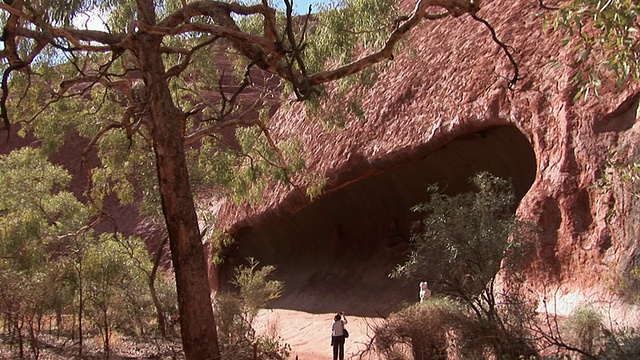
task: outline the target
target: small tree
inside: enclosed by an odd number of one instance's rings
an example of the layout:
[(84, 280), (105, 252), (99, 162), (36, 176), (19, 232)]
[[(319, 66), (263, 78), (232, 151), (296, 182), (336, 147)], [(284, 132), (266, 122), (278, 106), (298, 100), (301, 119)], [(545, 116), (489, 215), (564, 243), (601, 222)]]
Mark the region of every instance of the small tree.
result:
[[(429, 188), (431, 197), (428, 202), (414, 207), (414, 211), (425, 214), (423, 220), (413, 227), (409, 259), (396, 267), (391, 276), (428, 280), (436, 293), (452, 296), (466, 304), (490, 336), (492, 345), (498, 354), (509, 353), (513, 350), (523, 355), (535, 352), (531, 344), (526, 341), (522, 319), (533, 315), (533, 310), (519, 291), (520, 275), (517, 269), (517, 263), (528, 247), (529, 233), (533, 229), (531, 225), (520, 221), (515, 217), (515, 196), (510, 183), (486, 173), (480, 173), (470, 180), (476, 191), (454, 195), (446, 195), (433, 186)], [(500, 272), (504, 281), (501, 292), (497, 285), (497, 276)]]
[(602, 315), (593, 308), (586, 307), (582, 307), (575, 310), (565, 322), (565, 330), (570, 342), (587, 354), (595, 354), (599, 352), (598, 347), (603, 345), (603, 331), (604, 327)]
[(23, 335), (28, 333), (32, 350), (37, 357), (38, 348), (39, 321), (45, 312), (53, 309), (46, 307), (51, 303), (48, 298), (53, 297), (49, 282), (59, 277), (57, 263), (60, 257), (60, 251), (65, 247), (66, 239), (73, 237), (83, 229), (88, 222), (90, 210), (66, 190), (71, 176), (61, 167), (50, 163), (43, 152), (37, 149), (23, 149), (0, 157), (0, 181), (3, 185), (3, 190), (0, 194), (0, 274), (0, 300), (6, 316), (13, 328), (12, 334), (16, 336), (22, 354)]
[[(136, 263), (140, 259), (146, 259), (150, 263), (144, 245), (140, 239), (122, 239), (116, 234), (103, 234), (100, 238), (93, 242), (87, 251), (83, 267), (84, 291), (87, 306), (86, 313), (100, 331), (103, 339), (105, 356), (109, 354), (112, 331), (117, 328), (129, 323), (131, 315), (140, 316), (140, 305), (149, 299), (147, 288), (146, 278)], [(137, 250), (133, 257), (129, 255), (130, 246), (123, 246), (123, 243), (134, 243)]]
[(243, 265), (236, 269), (233, 284), (237, 287), (236, 291), (225, 291), (216, 295), (215, 307), (222, 354), (229, 359), (248, 359), (253, 358), (254, 351), (260, 352), (260, 358), (267, 359), (287, 359), (289, 354), (289, 346), (280, 342), (278, 338), (274, 338), (273, 334), (256, 334), (254, 327), (254, 321), (260, 310), (266, 307), (269, 301), (279, 297), (284, 285), (281, 281), (268, 280), (269, 275), (276, 269), (270, 265), (258, 268), (259, 263), (251, 257), (247, 266)]
[(528, 225), (517, 220), (515, 216), (515, 196), (509, 183), (484, 172), (475, 176), (471, 182), (477, 191), (450, 196), (438, 191), (437, 187), (429, 186), (430, 200), (426, 203), (415, 206), (412, 210), (425, 214), (421, 223), (414, 224), (411, 235), (411, 249), (408, 260), (394, 269), (392, 276), (428, 280), (438, 292), (465, 300), (480, 317), (492, 318), (495, 314), (495, 294), (496, 276), (499, 270), (512, 266), (525, 249), (527, 244), (527, 233), (531, 230)]

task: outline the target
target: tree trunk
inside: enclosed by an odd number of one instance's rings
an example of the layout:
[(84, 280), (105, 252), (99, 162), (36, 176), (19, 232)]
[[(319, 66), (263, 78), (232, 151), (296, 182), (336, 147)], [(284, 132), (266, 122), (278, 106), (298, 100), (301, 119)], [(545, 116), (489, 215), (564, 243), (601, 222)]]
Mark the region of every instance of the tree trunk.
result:
[(103, 352), (104, 352), (103, 356), (104, 360), (109, 358), (110, 348), (110, 331), (109, 326), (108, 312), (107, 305), (103, 304), (101, 307), (102, 313), (102, 325), (104, 329), (103, 334)]
[(153, 138), (157, 172), (163, 212), (168, 232), (176, 281), (183, 348), (187, 359), (192, 360), (219, 359), (220, 354), (210, 295), (204, 247), (201, 240), (183, 147), (183, 128), (184, 114), (174, 105), (166, 79), (164, 66), (160, 52), (160, 38), (149, 34), (140, 34), (138, 56), (146, 87), (149, 102), (147, 107)]
[(79, 297), (78, 320), (78, 334), (79, 344), (78, 355), (81, 360), (83, 357), (83, 323), (84, 301), (83, 283), (82, 264), (82, 257), (79, 264), (80, 268), (78, 271), (79, 281)]
[(163, 252), (164, 247), (168, 239), (164, 238), (159, 245), (155, 253), (153, 268), (149, 276), (148, 282), (152, 299), (156, 310), (157, 319), (158, 323), (158, 329), (162, 336), (162, 337), (166, 337), (166, 318), (165, 311), (162, 306), (158, 297), (157, 292), (155, 286), (155, 281), (160, 262), (162, 258)]

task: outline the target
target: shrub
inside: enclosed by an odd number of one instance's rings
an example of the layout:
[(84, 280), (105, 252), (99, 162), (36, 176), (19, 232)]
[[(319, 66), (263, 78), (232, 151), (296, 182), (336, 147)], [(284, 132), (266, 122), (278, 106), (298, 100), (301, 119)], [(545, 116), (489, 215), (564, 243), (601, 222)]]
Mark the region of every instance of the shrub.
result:
[[(534, 318), (534, 304), (527, 299), (521, 289), (524, 280), (518, 265), (532, 248), (532, 235), (535, 227), (518, 219), (514, 213), (516, 206), (514, 192), (509, 182), (486, 173), (480, 173), (470, 180), (476, 191), (452, 195), (445, 194), (433, 186), (429, 188), (430, 200), (426, 203), (417, 205), (413, 210), (423, 214), (422, 220), (414, 226), (411, 235), (411, 247), (408, 260), (397, 266), (391, 276), (412, 280), (421, 279), (433, 284), (433, 292), (451, 296), (458, 310), (454, 312), (431, 309), (432, 302), (420, 311), (422, 321), (438, 319), (438, 323), (419, 332), (414, 330), (404, 337), (398, 335), (390, 340), (409, 345), (414, 353), (414, 358), (446, 358), (454, 352), (458, 358), (478, 359), (487, 357), (517, 359), (521, 356), (536, 356), (537, 352), (526, 325)], [(409, 314), (414, 310), (410, 307), (403, 312)], [(498, 273), (501, 281), (498, 286)]]
[(563, 333), (566, 337), (567, 343), (559, 342), (559, 346), (565, 353), (572, 352), (577, 353), (584, 359), (607, 360), (617, 360), (621, 359), (630, 360), (636, 360), (640, 359), (640, 334), (637, 329), (629, 328), (624, 328), (616, 330), (610, 330), (604, 324), (603, 319), (603, 315), (593, 308), (589, 306), (583, 306), (576, 309), (564, 323), (562, 327)]
[(606, 338), (603, 351), (599, 357), (599, 360), (617, 360), (621, 359), (632, 360), (640, 360), (640, 334), (637, 329), (629, 328), (625, 328), (611, 334), (611, 335)]
[(387, 318), (385, 322), (374, 330), (375, 342), (375, 349), (387, 359), (445, 359), (447, 355), (447, 350), (452, 339), (449, 335), (452, 331), (465, 317), (458, 303), (450, 299), (433, 297), (426, 300), (422, 303), (411, 305)]
[(385, 358), (394, 360), (407, 359), (468, 359), (501, 358), (518, 359), (520, 355), (527, 356), (537, 354), (531, 345), (521, 333), (506, 330), (496, 322), (489, 322), (478, 318), (471, 312), (466, 304), (450, 298), (432, 297), (419, 304), (411, 305), (392, 315), (374, 329), (374, 340), (375, 350)]
[(565, 331), (568, 337), (569, 341), (585, 352), (591, 354), (595, 354), (598, 347), (602, 346), (604, 332), (604, 328), (602, 319), (602, 315), (591, 307), (580, 307), (575, 310), (565, 323)]
[(393, 360), (413, 359), (417, 360), (446, 359), (528, 359), (529, 355), (537, 359), (537, 353), (529, 340), (522, 332), (507, 330), (498, 323), (480, 319), (470, 310), (466, 303), (449, 298), (433, 297), (418, 304), (410, 305), (398, 312), (393, 314), (382, 323), (374, 328), (374, 350), (386, 359)]
[(283, 283), (279, 281), (267, 280), (268, 276), (276, 269), (272, 266), (264, 266), (258, 270), (258, 262), (253, 259), (249, 259), (249, 266), (241, 266), (236, 269), (233, 284), (237, 286), (237, 291), (224, 291), (216, 294), (215, 303), (215, 312), (218, 329), (218, 336), (222, 354), (225, 359), (235, 360), (246, 359), (269, 359), (280, 360), (289, 358), (290, 346), (284, 343), (274, 330), (265, 334), (257, 334), (254, 328), (254, 321), (260, 309), (267, 307), (268, 301), (279, 297), (283, 287)]

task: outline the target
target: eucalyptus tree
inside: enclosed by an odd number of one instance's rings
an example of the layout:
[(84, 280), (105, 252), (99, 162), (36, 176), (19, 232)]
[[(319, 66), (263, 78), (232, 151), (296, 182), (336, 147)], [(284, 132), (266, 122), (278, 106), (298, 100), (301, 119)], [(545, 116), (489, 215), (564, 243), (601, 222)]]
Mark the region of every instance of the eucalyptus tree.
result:
[[(90, 242), (82, 269), (83, 285), (83, 291), (86, 303), (85, 314), (91, 319), (102, 335), (105, 357), (110, 353), (110, 341), (113, 329), (133, 326), (132, 320), (141, 322), (141, 309), (149, 308), (150, 298), (146, 289), (147, 279), (141, 267), (151, 267), (150, 261), (146, 255), (144, 245), (140, 239), (134, 238), (123, 238), (117, 235), (104, 233), (100, 238)], [(148, 264), (139, 266), (141, 262), (145, 262), (144, 258)]]
[[(255, 107), (253, 113), (238, 105), (247, 91), (261, 93), (259, 104), (268, 104), (274, 89), (269, 79), (280, 79), (288, 96), (297, 101), (314, 100), (323, 93), (322, 85), (350, 76), (392, 57), (395, 46), (409, 31), (423, 22), (468, 14), (483, 26), (489, 24), (476, 16), (480, 4), (470, 0), (418, 0), (410, 14), (401, 14), (395, 10), (393, 1), (353, 0), (317, 16), (294, 17), (292, 1), (285, 0), (279, 11), (266, 0), (246, 4), (220, 1), (154, 0), (4, 0), (0, 5), (3, 47), (0, 51), (3, 71), (0, 102), (1, 129), (8, 130), (13, 123), (41, 139), (44, 150), (55, 150), (71, 131), (89, 139), (87, 149), (95, 149), (103, 166), (91, 169), (91, 188), (86, 194), (88, 201), (99, 209), (106, 195), (116, 193), (123, 204), (135, 201), (134, 180), (161, 210), (167, 228), (177, 288), (183, 347), (188, 359), (214, 359), (220, 356), (211, 302), (204, 248), (197, 218), (188, 160), (198, 160), (200, 167), (191, 167), (191, 176), (217, 179), (217, 183), (241, 190), (250, 187), (251, 182), (270, 172), (276, 178), (287, 180), (300, 162), (290, 162), (294, 147), (276, 143), (269, 133), (268, 112)], [(240, 69), (238, 77), (215, 67), (216, 61), (230, 61)], [(241, 126), (235, 147), (224, 141), (224, 133)], [(88, 26), (81, 16), (88, 13), (95, 19), (103, 19), (101, 27)], [(501, 44), (507, 56), (512, 60), (507, 47)]]
[(37, 149), (24, 149), (0, 156), (0, 183), (4, 184), (0, 197), (0, 306), (19, 340), (22, 340), (22, 330), (29, 330), (33, 350), (37, 351), (38, 316), (52, 309), (55, 289), (48, 287), (61, 276), (58, 266), (54, 266), (60, 257), (59, 250), (65, 247), (69, 240), (89, 224), (89, 208), (78, 201), (74, 195), (65, 189), (71, 178), (70, 174), (61, 167), (50, 163), (43, 152)]
[(555, 6), (557, 2), (546, 5), (544, 1), (539, 0), (542, 7), (552, 12), (548, 23), (552, 28), (560, 30), (567, 34), (565, 41), (574, 51), (575, 56), (573, 60), (581, 66), (572, 79), (579, 87), (575, 99), (597, 93), (604, 80), (613, 78), (619, 87), (630, 80), (636, 81), (640, 80), (640, 25), (637, 20), (640, 15), (640, 3), (636, 0), (575, 0), (559, 2), (559, 6)]

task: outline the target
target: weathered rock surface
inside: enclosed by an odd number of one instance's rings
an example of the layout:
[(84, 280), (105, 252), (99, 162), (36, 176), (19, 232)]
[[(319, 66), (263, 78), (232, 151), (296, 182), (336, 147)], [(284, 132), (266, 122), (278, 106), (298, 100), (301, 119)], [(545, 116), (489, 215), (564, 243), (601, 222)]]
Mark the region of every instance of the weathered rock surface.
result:
[(219, 214), (221, 222), (228, 225), (239, 244), (230, 253), (229, 267), (248, 255), (279, 268), (277, 275), (286, 282), (285, 296), (273, 306), (312, 312), (328, 312), (343, 309), (363, 315), (385, 314), (404, 300), (417, 300), (417, 286), (406, 287), (389, 279), (386, 274), (403, 257), (412, 216), (409, 207), (421, 201), (427, 182), (447, 183), (451, 191), (465, 190), (469, 176), (483, 169), (513, 180), (521, 200), (517, 212), (524, 218), (536, 222), (543, 230), (537, 238), (539, 249), (528, 265), (529, 285), (553, 309), (566, 313), (579, 301), (604, 301), (616, 320), (623, 320), (621, 295), (612, 290), (637, 260), (639, 219), (637, 201), (621, 190), (622, 183), (605, 188), (594, 186), (610, 161), (628, 161), (638, 154), (639, 125), (637, 110), (640, 90), (635, 83), (616, 91), (605, 84), (599, 97), (573, 103), (576, 88), (569, 81), (575, 73), (568, 48), (561, 46), (561, 34), (544, 32), (537, 2), (520, 0), (484, 1), (479, 15), (491, 22), (501, 40), (513, 48), (522, 78), (512, 91), (506, 85), (514, 70), (484, 25), (467, 17), (424, 23), (381, 73), (375, 87), (356, 89), (362, 95), (365, 120), (349, 119), (343, 130), (329, 131), (315, 119), (307, 118), (300, 103), (279, 109), (272, 126), (281, 139), (299, 135), (308, 153), (308, 168), (327, 177), (326, 194), (310, 202), (299, 189), (273, 188), (260, 208), (239, 208), (226, 203)]
[[(285, 294), (273, 307), (323, 314), (341, 310), (360, 316), (380, 316), (394, 310), (404, 301), (417, 301), (418, 285), (404, 285), (387, 277), (394, 265), (404, 258), (410, 226), (414, 218), (409, 207), (424, 201), (426, 185), (435, 182), (446, 184), (449, 192), (465, 191), (468, 178), (482, 169), (513, 180), (520, 200), (518, 215), (535, 222), (544, 230), (538, 236), (539, 249), (528, 265), (528, 284), (551, 309), (566, 313), (580, 301), (596, 301), (610, 311), (614, 320), (636, 320), (625, 313), (634, 309), (624, 304), (624, 294), (614, 291), (638, 260), (640, 217), (637, 200), (624, 190), (625, 184), (615, 182), (606, 187), (594, 186), (613, 161), (629, 161), (639, 154), (638, 102), (640, 87), (633, 83), (617, 91), (605, 84), (598, 97), (572, 103), (577, 90), (569, 81), (578, 69), (572, 67), (570, 51), (561, 45), (561, 35), (544, 32), (537, 2), (521, 0), (486, 0), (479, 15), (491, 22), (501, 40), (513, 48), (522, 78), (512, 91), (506, 86), (513, 69), (485, 26), (467, 16), (441, 21), (425, 22), (386, 65), (374, 87), (355, 89), (363, 98), (364, 120), (349, 117), (343, 130), (328, 130), (315, 119), (306, 117), (301, 103), (282, 107), (272, 120), (273, 131), (278, 138), (300, 137), (308, 153), (308, 169), (327, 178), (325, 193), (311, 202), (301, 189), (272, 188), (259, 208), (240, 208), (224, 202), (218, 215), (219, 225), (228, 228), (237, 241), (221, 271), (224, 280), (231, 267), (250, 255), (264, 264), (276, 264), (278, 278), (285, 281)], [(155, 226), (137, 220), (133, 209), (116, 209), (115, 204), (110, 213), (120, 232), (145, 234), (152, 250), (163, 236)], [(70, 141), (55, 159), (77, 175), (73, 185), (80, 197), (87, 182), (80, 158), (85, 143)], [(29, 143), (12, 136), (3, 151)], [(341, 103), (328, 105), (328, 112), (345, 106)], [(111, 231), (115, 224), (105, 224)]]

